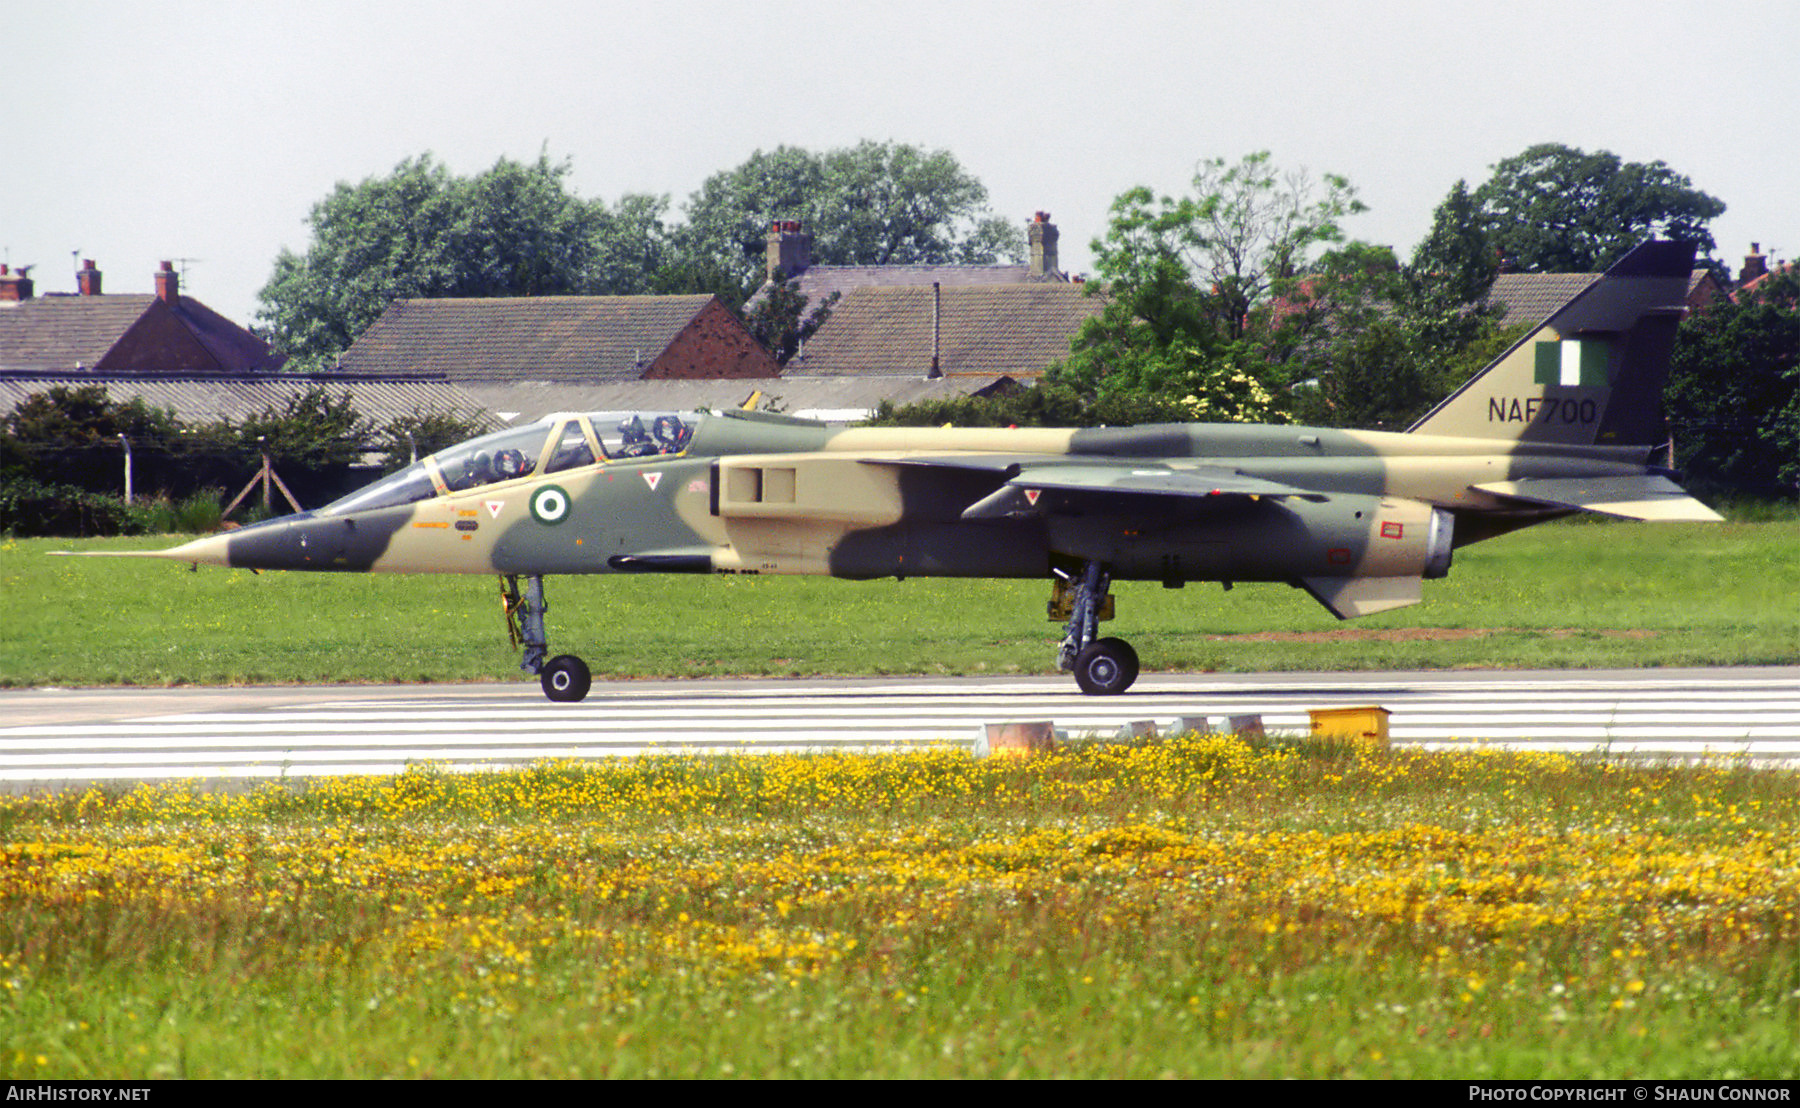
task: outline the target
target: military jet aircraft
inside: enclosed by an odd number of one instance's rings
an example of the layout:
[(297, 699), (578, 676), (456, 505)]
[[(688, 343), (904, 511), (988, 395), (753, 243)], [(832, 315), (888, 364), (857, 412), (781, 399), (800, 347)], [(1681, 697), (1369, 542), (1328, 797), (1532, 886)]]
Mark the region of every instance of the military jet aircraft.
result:
[(1058, 660), (1087, 694), (1122, 694), (1138, 676), (1139, 659), (1125, 640), (1097, 633), (1111, 613), (1110, 582), (1282, 581), (1302, 588), (1341, 619), (1418, 603), (1423, 580), (1447, 575), (1455, 548), (1581, 510), (1640, 520), (1719, 520), (1651, 460), (1666, 434), (1659, 403), (1695, 252), (1687, 243), (1649, 242), (1637, 248), (1403, 434), (1270, 425), (1186, 424), (1089, 429), (849, 428), (758, 412), (654, 413), (625, 420), (573, 412), (490, 434), (436, 453), (325, 507), (193, 541), (152, 556), (256, 569), (498, 574), (513, 639), (550, 700), (579, 701), (590, 691), (590, 669), (575, 655), (549, 656), (542, 578), (559, 573), (817, 574), (856, 579), (905, 576), (1043, 578), (1052, 583), (1051, 616), (1065, 623)]

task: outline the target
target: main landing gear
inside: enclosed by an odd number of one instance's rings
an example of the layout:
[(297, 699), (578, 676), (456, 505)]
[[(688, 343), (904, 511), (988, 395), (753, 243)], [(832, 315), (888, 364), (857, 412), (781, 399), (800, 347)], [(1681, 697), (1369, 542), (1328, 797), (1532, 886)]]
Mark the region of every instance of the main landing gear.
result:
[(503, 576), (501, 587), (502, 600), (512, 644), (523, 647), (521, 669), (539, 676), (541, 686), (548, 699), (559, 702), (576, 702), (585, 698), (591, 687), (591, 671), (583, 660), (573, 655), (560, 655), (546, 660), (548, 651), (544, 614), (547, 610), (541, 576), (528, 576), (522, 593), (517, 575)]
[(1058, 667), (1073, 674), (1079, 687), (1087, 695), (1115, 695), (1125, 692), (1139, 675), (1139, 661), (1135, 650), (1124, 640), (1117, 638), (1097, 638), (1098, 622), (1111, 618), (1110, 575), (1105, 565), (1095, 560), (1083, 564), (1079, 579), (1059, 570), (1050, 608), (1053, 618), (1066, 613), (1065, 633), (1059, 649)]

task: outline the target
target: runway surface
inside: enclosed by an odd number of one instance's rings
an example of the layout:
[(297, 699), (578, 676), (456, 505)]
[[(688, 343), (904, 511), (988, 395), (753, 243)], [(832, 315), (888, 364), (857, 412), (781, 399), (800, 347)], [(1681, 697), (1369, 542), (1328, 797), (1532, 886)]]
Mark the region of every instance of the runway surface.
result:
[(1067, 678), (633, 681), (599, 682), (582, 704), (551, 704), (531, 681), (508, 685), (194, 689), (16, 690), (0, 695), (0, 790), (86, 782), (204, 778), (217, 780), (397, 772), (426, 761), (458, 769), (512, 766), (540, 760), (690, 751), (894, 750), (934, 743), (977, 748), (988, 723), (1048, 720), (1071, 735), (1110, 735), (1143, 720), (1163, 731), (1201, 716), (1222, 730), (1230, 717), (1257, 716), (1269, 732), (1306, 733), (1312, 709), (1379, 706), (1389, 710), (1393, 742), (1439, 746), (1486, 742), (1522, 748), (1669, 757), (1739, 755), (1759, 762), (1800, 761), (1800, 666), (1780, 668), (1610, 671), (1197, 675), (1147, 675), (1124, 697), (1081, 696)]

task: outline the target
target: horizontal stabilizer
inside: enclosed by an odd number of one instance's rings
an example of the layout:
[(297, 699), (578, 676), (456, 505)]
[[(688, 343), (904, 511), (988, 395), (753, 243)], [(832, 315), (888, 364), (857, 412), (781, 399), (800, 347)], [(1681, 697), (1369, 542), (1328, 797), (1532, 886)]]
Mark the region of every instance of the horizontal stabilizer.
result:
[(1340, 619), (1349, 619), (1418, 603), (1422, 598), (1422, 580), (1420, 576), (1397, 576), (1393, 577), (1310, 577), (1301, 579), (1301, 583), (1308, 593)]
[(1571, 508), (1635, 520), (1717, 522), (1723, 518), (1667, 478), (1653, 474), (1629, 476), (1582, 478), (1549, 478), (1496, 482), (1474, 486), (1480, 491), (1544, 506)]

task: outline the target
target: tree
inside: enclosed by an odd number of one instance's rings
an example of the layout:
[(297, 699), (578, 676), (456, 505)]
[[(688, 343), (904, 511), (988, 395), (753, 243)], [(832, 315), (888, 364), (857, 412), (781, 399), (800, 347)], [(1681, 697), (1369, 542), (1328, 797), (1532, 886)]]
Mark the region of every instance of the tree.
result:
[(910, 145), (864, 141), (856, 146), (827, 152), (822, 159), (824, 189), (817, 205), (814, 258), (823, 264), (862, 265), (921, 264), (988, 264), (1002, 257), (1021, 258), (1024, 252), (1023, 234), (1012, 222), (987, 213), (987, 189), (946, 150), (926, 151)]
[[(841, 294), (835, 290), (809, 312), (809, 299), (799, 292), (798, 280), (777, 280), (763, 297), (742, 311), (742, 317), (752, 336), (772, 354), (779, 365), (785, 366), (805, 343), (828, 319)], [(777, 270), (777, 278), (784, 276)]]
[[(669, 274), (681, 266), (668, 224), (669, 197), (626, 193), (609, 211), (596, 203), (593, 254), (579, 291), (619, 295), (703, 291), (687, 287), (682, 277), (671, 282)], [(680, 287), (661, 287), (670, 282)]]
[(1296, 418), (1310, 424), (1380, 430), (1404, 430), (1450, 392), (1505, 351), (1523, 330), (1499, 327), (1500, 308), (1484, 300), (1495, 269), (1490, 258), (1485, 266), (1479, 238), (1456, 241), (1443, 234), (1445, 205), (1432, 235), (1415, 251), (1413, 263), (1401, 267), (1389, 249), (1355, 242), (1325, 254), (1308, 283), (1319, 291), (1306, 310), (1317, 314), (1290, 359), (1292, 377), (1304, 384), (1295, 390)]
[(1706, 224), (1725, 210), (1723, 202), (1692, 187), (1691, 181), (1662, 162), (1626, 163), (1606, 150), (1593, 153), (1559, 144), (1538, 144), (1495, 165), (1493, 176), (1473, 193), (1479, 227), (1511, 262), (1528, 272), (1600, 272), (1648, 237), (1669, 237), (1696, 243), (1703, 257), (1716, 247)]
[(1461, 317), (1462, 327), (1451, 327), (1408, 294), (1345, 326), (1332, 326), (1329, 339), (1306, 361), (1306, 386), (1295, 390), (1295, 418), (1313, 425), (1402, 432), (1450, 392), (1495, 359), (1516, 341), (1524, 327), (1502, 329), (1490, 313), (1472, 310)]
[(352, 470), (372, 450), (383, 451), (387, 470), (487, 431), (486, 417), (456, 412), (416, 411), (375, 429), (354, 407), (350, 395), (312, 386), (239, 421), (224, 418), (204, 423), (184, 423), (170, 410), (150, 408), (140, 397), (118, 402), (101, 385), (58, 386), (23, 398), (0, 423), (0, 529), (24, 533), (110, 533), (151, 522), (126, 509), (121, 498), (124, 437), (129, 440), (137, 495), (162, 500), (216, 496), (223, 488), (240, 486), (268, 454), (281, 476), (304, 502), (316, 505), (367, 479)]
[[(449, 222), (444, 258), (436, 260), (433, 276), (443, 290), (430, 295), (509, 297), (574, 293), (619, 279), (618, 273), (602, 269), (603, 245), (610, 231), (624, 220), (608, 214), (604, 205), (580, 200), (566, 190), (564, 180), (571, 168), (567, 161), (552, 165), (543, 154), (533, 166), (501, 158), (488, 172), (453, 183), (446, 193)], [(628, 254), (638, 245), (634, 242), (623, 247)]]
[(1296, 394), (1298, 419), (1311, 424), (1401, 431), (1516, 340), (1518, 331), (1499, 328), (1499, 307), (1486, 301), (1498, 269), (1499, 255), (1466, 183), (1459, 180), (1434, 213), (1432, 228), (1403, 267), (1385, 250), (1353, 244), (1327, 255), (1320, 269), (1334, 279), (1324, 284), (1331, 292), (1321, 326), (1301, 349), (1295, 376), (1307, 382)]
[(289, 465), (308, 470), (329, 470), (348, 466), (359, 460), (373, 431), (365, 417), (356, 411), (348, 391), (334, 397), (325, 386), (314, 385), (235, 423), (225, 423), (224, 436), (246, 463), (266, 454), (278, 465)]
[(125, 402), (112, 399), (103, 385), (52, 385), (43, 392), (27, 395), (4, 419), (5, 438), (0, 441), (0, 473), (112, 492), (122, 490), (123, 438), (129, 442), (144, 473), (157, 472), (169, 455), (184, 450), (178, 422), (170, 410), (150, 408), (140, 397)]
[(500, 159), (489, 171), (471, 178), (457, 178), (428, 153), (401, 163), (386, 177), (340, 185), (308, 215), (313, 242), (303, 255), (282, 249), (272, 277), (261, 291), (260, 330), (276, 347), (291, 355), (293, 368), (317, 368), (332, 362), (396, 299), (412, 297), (511, 296), (642, 291), (646, 268), (662, 262), (661, 200), (627, 196), (616, 213), (571, 195), (564, 185), (570, 166), (541, 156), (531, 165)]
[(1364, 209), (1347, 179), (1276, 170), (1267, 152), (1257, 152), (1232, 165), (1218, 158), (1199, 162), (1187, 197), (1160, 197), (1140, 186), (1115, 199), (1106, 235), (1093, 246), (1106, 307), (1086, 323), (1072, 344), (1072, 356), (1051, 369), (1048, 379), (1089, 396), (1121, 391), (1146, 393), (1182, 403), (1191, 419), (1281, 421), (1287, 414), (1287, 365), (1340, 299), (1336, 286), (1361, 263), (1323, 270), (1321, 248), (1344, 242), (1341, 219)]
[(742, 165), (711, 175), (689, 199), (685, 210), (686, 222), (677, 233), (683, 257), (691, 263), (702, 260), (732, 275), (748, 294), (761, 279), (766, 233), (775, 219), (807, 219), (818, 244), (821, 229), (812, 218), (812, 203), (823, 191), (823, 170), (819, 157), (802, 148), (783, 145), (767, 153), (757, 149)]
[(1499, 249), (1485, 224), (1465, 181), (1459, 179), (1446, 199), (1435, 210), (1431, 230), (1414, 251), (1408, 273), (1415, 292), (1440, 303), (1458, 306), (1479, 303), (1486, 299), (1499, 269)]
[(1274, 297), (1292, 298), (1309, 269), (1314, 248), (1344, 242), (1341, 219), (1367, 210), (1344, 177), (1329, 174), (1315, 182), (1305, 170), (1279, 174), (1265, 150), (1247, 156), (1234, 166), (1219, 158), (1201, 162), (1193, 181), (1194, 195), (1176, 206), (1186, 259), (1198, 278), (1212, 287), (1219, 321), (1231, 338), (1240, 338), (1252, 324), (1251, 313)]
[(169, 410), (151, 408), (139, 397), (124, 402), (112, 399), (104, 385), (52, 385), (43, 392), (31, 394), (19, 402), (3, 422), (10, 445), (46, 445), (75, 450), (93, 447), (117, 451), (119, 434), (165, 441), (175, 433), (176, 421)]
[(984, 262), (1024, 253), (1022, 232), (985, 212), (986, 189), (946, 152), (866, 142), (822, 155), (786, 146), (710, 178), (689, 202), (686, 225), (669, 226), (669, 197), (628, 193), (613, 207), (576, 197), (566, 189), (569, 163), (500, 161), (470, 179), (454, 176), (429, 153), (401, 162), (388, 176), (339, 185), (308, 214), (311, 242), (303, 254), (283, 249), (260, 296), (259, 331), (303, 370), (327, 367), (398, 298), (572, 295), (710, 292), (736, 310), (762, 282), (765, 231), (774, 218), (805, 220), (815, 236), (814, 259), (824, 263)]
[(79, 535), (114, 534), (134, 528), (138, 521), (123, 499), (126, 439), (131, 447), (131, 468), (138, 497), (162, 491), (191, 461), (191, 440), (182, 437), (180, 424), (170, 410), (150, 408), (140, 397), (117, 402), (102, 385), (57, 385), (23, 398), (4, 419), (4, 435), (0, 437), (0, 533), (27, 535)]
[(465, 414), (458, 412), (422, 411), (416, 409), (411, 413), (394, 419), (374, 433), (372, 447), (382, 452), (382, 467), (385, 473), (397, 470), (419, 458), (485, 433), (492, 429), (489, 419), (483, 414)]
[(1763, 282), (1756, 289), (1740, 294), (1739, 302), (1720, 301), (1684, 321), (1677, 335), (1665, 399), (1679, 466), (1700, 491), (1792, 498), (1800, 494), (1800, 273), (1790, 269)]
[(986, 396), (967, 395), (924, 400), (905, 405), (882, 401), (868, 423), (872, 425), (940, 427), (950, 423), (959, 426), (1043, 426), (1052, 427), (1113, 426), (1190, 420), (1191, 414), (1185, 405), (1140, 393), (1110, 393), (1097, 398), (1084, 397), (1065, 385), (1041, 384)]
[(813, 237), (812, 258), (815, 263), (841, 265), (922, 264), (983, 264), (1024, 255), (1023, 233), (1010, 222), (988, 213), (986, 188), (946, 150), (929, 151), (906, 144), (866, 142), (818, 155), (799, 147), (781, 146), (770, 152), (756, 151), (742, 165), (710, 176), (688, 201), (685, 226), (677, 232), (682, 254), (689, 264), (708, 263), (736, 276), (748, 295), (763, 281), (767, 230), (775, 220), (800, 220)]

